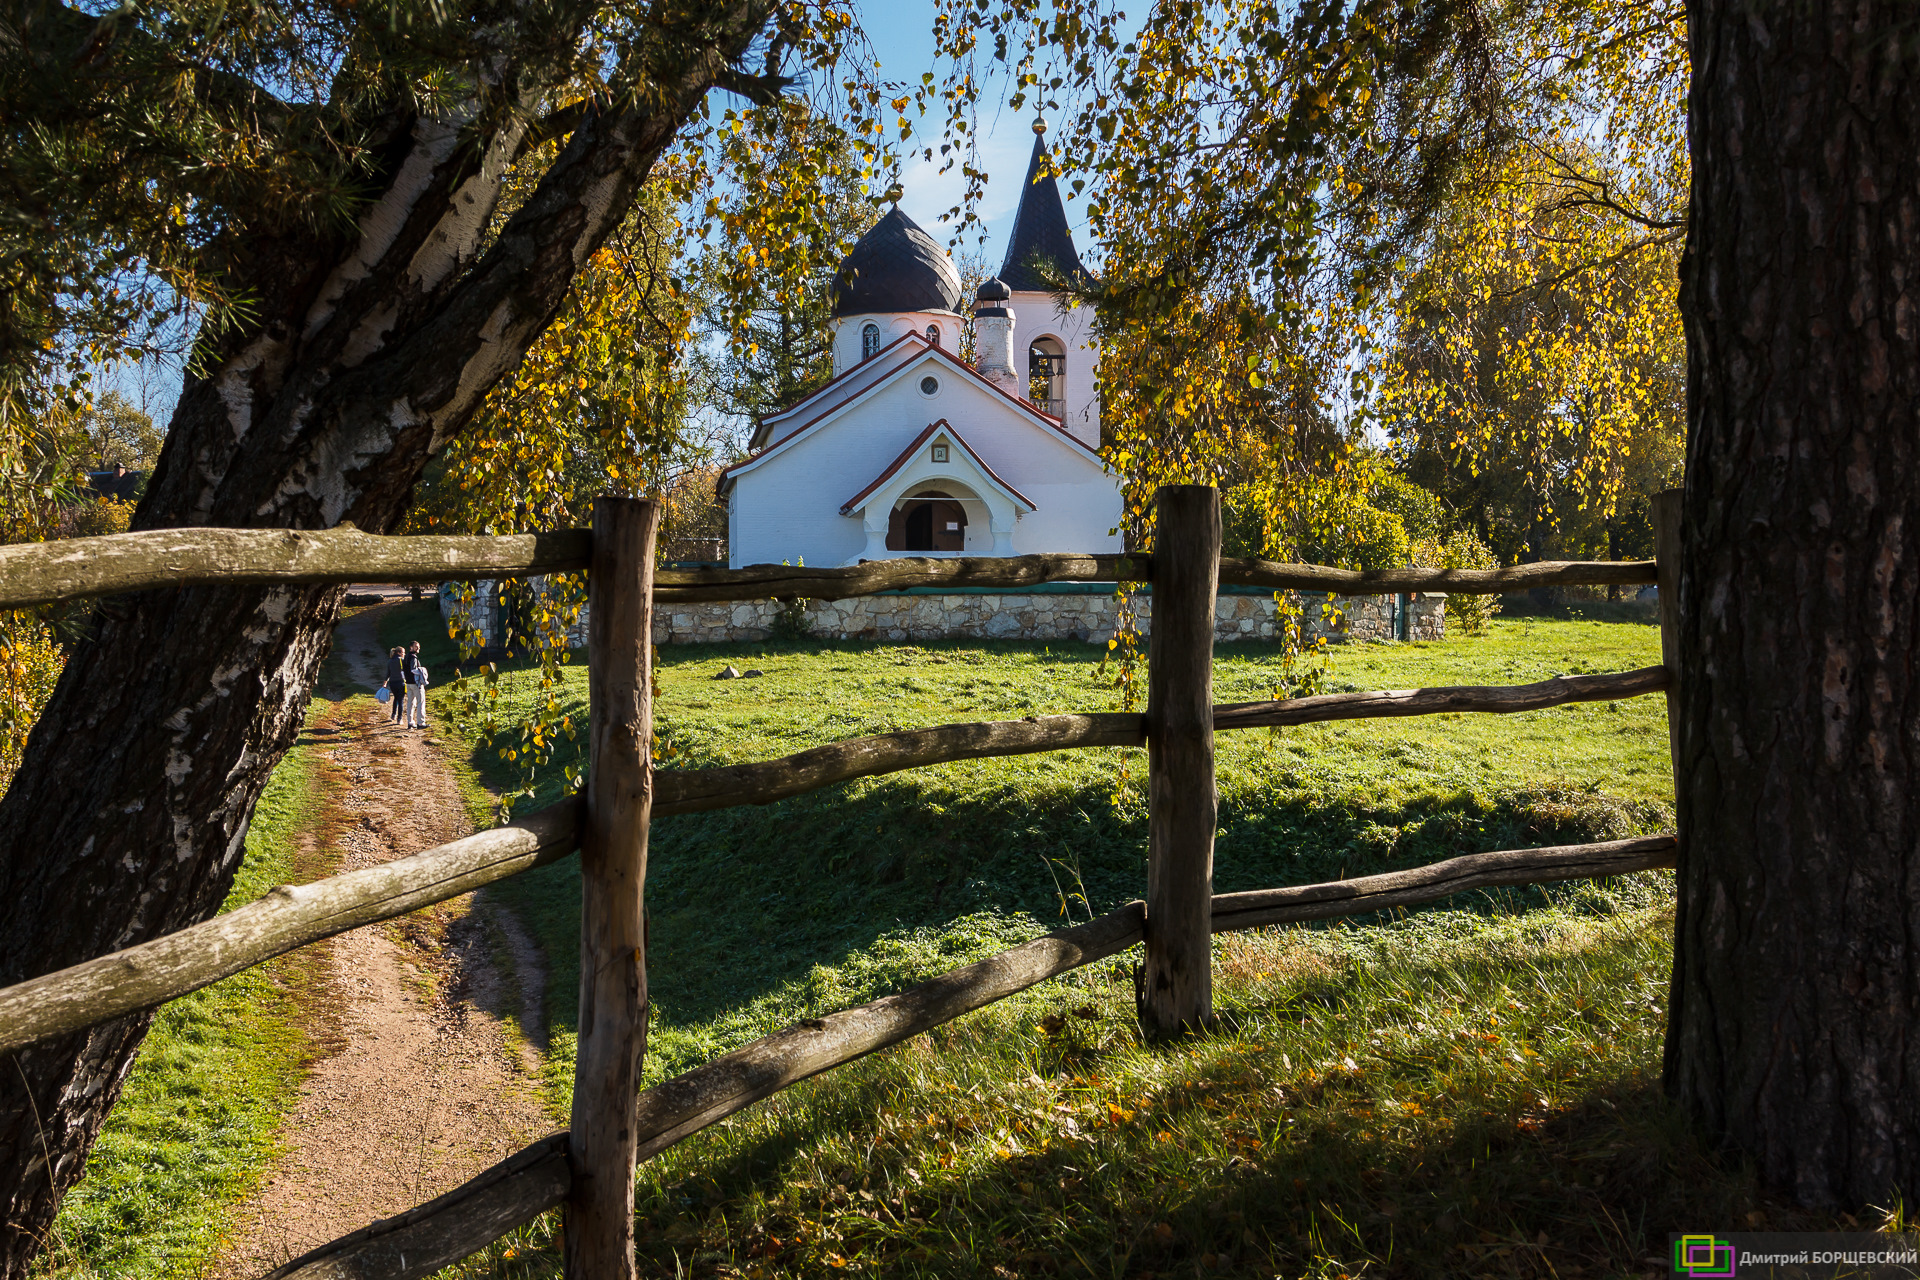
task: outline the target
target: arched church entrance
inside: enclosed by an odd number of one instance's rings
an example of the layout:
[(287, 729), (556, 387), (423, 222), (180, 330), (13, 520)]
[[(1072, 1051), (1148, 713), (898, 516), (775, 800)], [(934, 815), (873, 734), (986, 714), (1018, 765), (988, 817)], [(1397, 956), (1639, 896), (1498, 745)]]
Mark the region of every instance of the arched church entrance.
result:
[(967, 518), (963, 505), (951, 494), (941, 489), (925, 489), (897, 501), (890, 517), (886, 548), (891, 551), (959, 552), (964, 550)]

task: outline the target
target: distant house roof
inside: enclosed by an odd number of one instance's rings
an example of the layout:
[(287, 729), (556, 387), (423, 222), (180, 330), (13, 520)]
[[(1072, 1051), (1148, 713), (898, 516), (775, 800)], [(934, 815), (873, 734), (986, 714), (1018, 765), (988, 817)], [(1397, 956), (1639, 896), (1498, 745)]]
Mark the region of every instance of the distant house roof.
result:
[(896, 205), (854, 246), (837, 270), (834, 286), (834, 315), (840, 317), (872, 313), (894, 313), (956, 310), (963, 294), (958, 274), (944, 249)]
[(1043, 169), (1044, 137), (1037, 134), (1006, 257), (997, 277), (1013, 291), (1050, 292), (1055, 288), (1042, 272), (1048, 269), (1058, 277), (1070, 278), (1087, 274), (1074, 246), (1057, 184), (1051, 172)]
[(117, 476), (113, 469), (88, 472), (88, 486), (96, 493), (104, 497), (111, 496), (127, 502), (137, 498), (140, 484), (145, 478), (146, 472), (129, 470)]

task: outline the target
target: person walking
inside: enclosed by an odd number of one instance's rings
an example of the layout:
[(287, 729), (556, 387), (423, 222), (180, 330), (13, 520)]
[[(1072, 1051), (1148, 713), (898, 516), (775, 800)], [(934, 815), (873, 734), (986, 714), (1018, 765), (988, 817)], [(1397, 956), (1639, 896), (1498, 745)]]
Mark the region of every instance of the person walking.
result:
[(405, 650), (400, 646), (394, 646), (390, 651), (385, 683), (389, 695), (389, 723), (400, 723), (403, 717), (406, 686), (404, 659)]
[(423, 730), (427, 727), (425, 721), (426, 691), (428, 684), (428, 670), (419, 660), (419, 642), (415, 641), (411, 645), (405, 659), (406, 703), (404, 721), (406, 728)]

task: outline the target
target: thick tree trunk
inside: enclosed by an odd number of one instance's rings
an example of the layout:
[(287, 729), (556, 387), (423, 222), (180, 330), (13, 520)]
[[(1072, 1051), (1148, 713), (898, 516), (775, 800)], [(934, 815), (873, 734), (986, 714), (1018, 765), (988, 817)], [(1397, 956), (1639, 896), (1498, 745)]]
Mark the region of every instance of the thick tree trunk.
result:
[[(524, 136), (515, 111), (490, 126), (410, 116), (394, 121), (383, 192), (372, 199), (353, 234), (246, 245), (242, 284), (252, 286), (260, 323), (217, 352), (207, 376), (188, 382), (136, 526), (330, 527), (348, 519), (375, 533), (397, 525), (425, 460), (470, 419), (490, 386), (514, 366), (561, 305), (576, 268), (622, 218), (638, 185), (708, 86), (749, 44), (763, 11), (752, 4), (703, 10), (702, 47), (685, 51), (688, 74), (657, 84), (648, 113), (588, 115), (525, 205), (479, 253), (504, 172)], [(334, 619), (341, 588), (195, 587), (118, 597), (103, 603), (95, 635), (72, 657), (0, 808), (0, 986), (187, 926), (214, 913), (231, 883), (254, 804), (273, 766), (296, 737)], [(149, 1020), (141, 1015), (22, 1051), (0, 1071), (0, 1278), (24, 1274), (119, 1090)], [(533, 108), (541, 95), (526, 66), (510, 67), (497, 88)]]
[(1693, 192), (1682, 298), (1689, 345), (1689, 461), (1685, 493), (1677, 786), (1683, 851), (1666, 1077), (1669, 1089), (1713, 1132), (1749, 1154), (1764, 1181), (1808, 1205), (1857, 1206), (1920, 1198), (1920, 663), (1920, 230), (1920, 28), (1904, 0), (1691, 0)]

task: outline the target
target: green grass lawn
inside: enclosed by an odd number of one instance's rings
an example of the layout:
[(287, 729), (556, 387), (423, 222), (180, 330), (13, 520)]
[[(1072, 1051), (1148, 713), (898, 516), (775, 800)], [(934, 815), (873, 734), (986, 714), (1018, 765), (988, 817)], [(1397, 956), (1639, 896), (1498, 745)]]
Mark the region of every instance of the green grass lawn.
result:
[[(288, 983), (293, 958), (246, 971), (161, 1007), (89, 1159), (84, 1178), (65, 1198), (42, 1268), (58, 1278), (198, 1276), (213, 1258), (231, 1206), (253, 1189), (278, 1153), (277, 1127), (297, 1090), (309, 1037), (297, 998)], [(224, 909), (251, 902), (276, 883), (295, 881), (296, 838), (309, 813), (313, 792), (312, 764), (305, 746), (295, 748), (277, 767), (251, 820), (244, 859)]]
[[(1132, 1025), (1131, 955), (1053, 983), (794, 1089), (656, 1158), (641, 1170), (642, 1257), (648, 1275), (1244, 1275), (1633, 1274), (1688, 1222), (1809, 1224), (1756, 1196), (1740, 1168), (1711, 1156), (1657, 1090), (1671, 924), (1671, 876), (1652, 872), (1604, 883), (1468, 895), (1404, 917), (1216, 939), (1218, 1033), (1171, 1049), (1142, 1046)], [(1145, 876), (1144, 754), (1109, 750), (967, 762), (855, 782), (773, 805), (659, 819), (652, 832), (649, 1080), (676, 1073), (788, 1022), (874, 997), (1142, 894)], [(1611, 838), (1668, 828), (1672, 794), (1662, 698), (1497, 717), (1457, 715), (1221, 735), (1216, 889), (1228, 891), (1358, 875), (1487, 849)], [(657, 720), (665, 769), (764, 759), (841, 738), (952, 721), (1116, 708), (1092, 645), (971, 643), (891, 645), (667, 647), (660, 656)], [(1329, 674), (1336, 690), (1511, 683), (1657, 663), (1658, 632), (1644, 623), (1511, 619), (1479, 639), (1335, 648)], [(564, 863), (503, 885), (551, 956), (552, 1082), (563, 1095), (571, 1065), (578, 878)], [(1269, 697), (1279, 674), (1274, 648), (1247, 644), (1217, 654), (1217, 699)], [(551, 1275), (552, 1225), (525, 1229), (460, 1270), (464, 1275)], [(502, 790), (522, 783), (508, 737), (470, 740), (474, 769)], [(545, 696), (533, 671), (507, 669), (499, 683), (501, 724)], [(570, 667), (557, 694), (584, 735), (584, 666)], [(531, 805), (550, 799), (574, 744), (564, 742)], [(396, 616), (389, 636), (431, 634), (433, 617)], [(726, 663), (767, 673), (752, 680), (711, 680)], [(453, 653), (438, 639), (428, 661), (450, 672)], [(443, 716), (458, 697), (443, 682), (435, 701)]]
[[(894, 988), (1142, 895), (1145, 878), (1144, 752), (1101, 750), (965, 762), (860, 781), (771, 805), (663, 818), (654, 825), (648, 887), (656, 1013), (648, 1076), (672, 1075), (789, 1021)], [(1624, 836), (1663, 828), (1671, 795), (1663, 701), (1649, 698), (1502, 717), (1447, 716), (1220, 735), (1221, 815), (1215, 886), (1222, 892), (1358, 875), (1487, 849)], [(657, 717), (664, 769), (765, 759), (837, 739), (952, 721), (1112, 708), (1094, 645), (961, 644), (669, 647), (661, 652)], [(1524, 682), (1564, 672), (1627, 669), (1657, 661), (1657, 633), (1649, 626), (1531, 621), (1498, 625), (1486, 639), (1335, 649), (1331, 675), (1337, 688)], [(502, 891), (548, 944), (557, 1063), (566, 1066), (575, 984), (577, 874), (570, 862), (509, 882)], [(1215, 677), (1220, 700), (1257, 699), (1272, 689), (1277, 655), (1270, 645), (1223, 648)], [(501, 676), (501, 722), (510, 722), (541, 696), (538, 671), (517, 669)], [(1579, 887), (1484, 895), (1454, 906), (1483, 912), (1592, 893)], [(507, 788), (519, 775), (498, 753), (518, 743), (506, 737), (474, 744), (472, 762), (483, 778)], [(390, 614), (383, 640), (431, 634), (430, 605)], [(569, 666), (560, 700), (583, 739), (585, 666)], [(727, 663), (767, 675), (733, 682), (710, 679)], [(453, 655), (436, 636), (428, 665), (450, 673)], [(459, 696), (443, 678), (434, 697), (442, 717)], [(547, 771), (544, 802), (575, 739)]]

